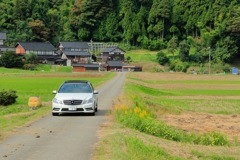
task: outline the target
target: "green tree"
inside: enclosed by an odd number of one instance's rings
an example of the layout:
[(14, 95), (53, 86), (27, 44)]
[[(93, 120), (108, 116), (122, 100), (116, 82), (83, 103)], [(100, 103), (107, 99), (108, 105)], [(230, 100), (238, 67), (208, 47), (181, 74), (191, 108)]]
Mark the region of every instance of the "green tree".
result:
[(119, 41), (121, 37), (121, 32), (118, 31), (119, 26), (118, 22), (118, 18), (116, 13), (114, 12), (109, 12), (105, 17), (98, 25), (96, 30), (94, 30), (93, 38), (102, 41)]
[(157, 53), (157, 60), (159, 64), (164, 65), (169, 63), (169, 59), (165, 53), (161, 51)]
[(153, 24), (153, 30), (156, 34), (160, 36), (162, 40), (163, 40), (165, 32), (165, 21), (169, 19), (170, 17), (171, 8), (171, 4), (169, 0), (153, 0), (153, 3), (149, 13), (148, 22), (149, 24)]
[(37, 62), (37, 55), (33, 53), (28, 53), (30, 54), (26, 54), (25, 57), (26, 60), (25, 61), (26, 64), (36, 64)]
[(46, 27), (43, 21), (39, 20), (35, 20), (30, 22), (29, 23), (30, 28), (31, 26), (33, 36), (33, 40), (36, 41), (42, 41), (44, 42), (48, 40), (49, 38), (50, 33), (50, 29)]
[(168, 43), (168, 51), (173, 54), (173, 57), (176, 50), (177, 50), (178, 44), (178, 40), (174, 35), (172, 38)]
[(127, 41), (127, 44), (130, 44), (131, 40), (133, 44), (135, 43), (135, 39), (134, 37), (139, 34), (140, 30), (140, 28), (139, 24), (137, 20), (136, 8), (136, 4), (133, 1), (129, 0), (123, 0), (121, 4), (121, 9), (119, 14), (121, 15), (122, 19), (120, 22), (121, 27), (122, 25), (123, 33), (123, 39)]
[(7, 68), (22, 68), (23, 64), (22, 57), (15, 54), (15, 52), (11, 51), (6, 51), (6, 53), (5, 51), (1, 57), (0, 56), (0, 61), (1, 65)]
[(179, 48), (179, 54), (180, 60), (184, 62), (184, 61), (188, 61), (189, 59), (189, 55), (190, 47), (188, 43), (184, 40), (181, 42), (180, 41)]

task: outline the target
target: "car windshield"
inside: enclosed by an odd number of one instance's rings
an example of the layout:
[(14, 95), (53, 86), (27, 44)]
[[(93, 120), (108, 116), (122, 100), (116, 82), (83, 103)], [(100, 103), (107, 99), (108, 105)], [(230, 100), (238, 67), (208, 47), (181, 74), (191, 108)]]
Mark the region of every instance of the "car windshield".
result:
[(90, 87), (87, 83), (64, 83), (60, 88), (58, 92), (59, 93), (92, 93), (92, 89)]

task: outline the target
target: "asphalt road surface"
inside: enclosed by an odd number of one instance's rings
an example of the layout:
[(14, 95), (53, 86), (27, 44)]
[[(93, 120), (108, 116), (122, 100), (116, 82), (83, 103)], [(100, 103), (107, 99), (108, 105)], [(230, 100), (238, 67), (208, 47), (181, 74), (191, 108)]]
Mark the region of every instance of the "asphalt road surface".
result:
[(87, 160), (91, 159), (91, 155), (93, 151), (93, 146), (98, 140), (97, 136), (97, 132), (101, 124), (106, 120), (105, 115), (112, 105), (113, 100), (115, 97), (120, 95), (124, 84), (125, 77), (125, 73), (119, 72), (114, 78), (97, 89), (99, 92), (99, 102), (98, 111), (95, 116), (88, 115), (84, 114), (78, 114), (74, 115), (70, 114), (61, 116), (54, 116), (49, 115), (32, 124), (22, 128), (18, 129), (15, 134), (0, 143), (0, 160)]

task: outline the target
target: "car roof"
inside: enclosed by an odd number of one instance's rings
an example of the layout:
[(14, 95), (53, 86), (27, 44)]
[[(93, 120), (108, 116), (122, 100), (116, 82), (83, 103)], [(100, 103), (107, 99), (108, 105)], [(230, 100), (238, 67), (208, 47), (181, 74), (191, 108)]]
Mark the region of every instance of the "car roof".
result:
[(68, 80), (63, 83), (91, 83), (89, 81), (85, 80)]

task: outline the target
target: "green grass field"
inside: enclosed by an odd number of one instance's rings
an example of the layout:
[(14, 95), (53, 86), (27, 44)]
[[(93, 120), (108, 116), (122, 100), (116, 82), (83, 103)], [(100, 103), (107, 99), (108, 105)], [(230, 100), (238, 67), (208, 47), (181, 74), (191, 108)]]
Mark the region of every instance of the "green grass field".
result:
[(133, 62), (139, 62), (143, 61), (152, 62), (156, 62), (156, 56), (157, 52), (155, 52), (147, 50), (130, 50), (132, 51), (128, 51), (125, 56), (128, 57), (130, 57)]
[[(53, 90), (57, 90), (60, 86), (65, 80), (89, 80), (93, 85), (96, 88), (114, 76), (114, 73), (72, 73), (67, 69), (64, 66), (62, 70), (59, 66), (59, 68), (55, 70), (56, 65), (52, 68), (48, 66), (40, 66), (38, 71), (29, 71), (16, 69), (12, 69), (0, 68), (0, 91), (5, 90), (16, 90), (18, 98), (16, 103), (12, 105), (8, 106), (0, 106), (0, 140), (6, 136), (10, 132), (15, 128), (26, 124), (43, 116), (51, 111), (51, 101), (54, 96), (52, 93)], [(39, 109), (30, 111), (30, 109), (28, 106), (28, 99), (33, 96), (39, 96), (43, 104)]]

